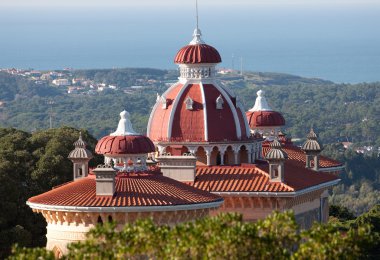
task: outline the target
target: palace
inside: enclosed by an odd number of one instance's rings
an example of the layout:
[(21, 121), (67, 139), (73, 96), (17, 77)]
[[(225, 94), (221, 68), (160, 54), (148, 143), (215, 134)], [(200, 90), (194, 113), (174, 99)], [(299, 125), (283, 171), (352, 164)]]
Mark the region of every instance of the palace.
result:
[(328, 218), (328, 189), (339, 182), (338, 174), (343, 168), (342, 164), (320, 155), (323, 148), (312, 128), (306, 141), (300, 149), (280, 130), (286, 123), (281, 113), (271, 109), (262, 90), (258, 91), (253, 108), (246, 112), (233, 91), (219, 83), (215, 73), (217, 64), (221, 62), (221, 57), (216, 49), (202, 41), (201, 32), (197, 27), (190, 43), (178, 51), (173, 62), (179, 65), (180, 76), (178, 81), (157, 98), (149, 119), (146, 136), (135, 132), (131, 124), (128, 111), (120, 112), (120, 120), (116, 131), (98, 141), (95, 152), (104, 156), (104, 165), (89, 170), (88, 164), (92, 156), (81, 136), (74, 144), (75, 149), (67, 156), (73, 163), (73, 181), (29, 199), (27, 203), (35, 212), (42, 213), (47, 222), (47, 248), (54, 251), (57, 257), (67, 252), (67, 243), (84, 240), (86, 232), (97, 224), (107, 221), (116, 221), (120, 227), (137, 219), (150, 217), (158, 224), (174, 224), (224, 212), (239, 212), (247, 222), (264, 218), (273, 211), (293, 210), (297, 221), (302, 228), (309, 228), (314, 221), (325, 222)]

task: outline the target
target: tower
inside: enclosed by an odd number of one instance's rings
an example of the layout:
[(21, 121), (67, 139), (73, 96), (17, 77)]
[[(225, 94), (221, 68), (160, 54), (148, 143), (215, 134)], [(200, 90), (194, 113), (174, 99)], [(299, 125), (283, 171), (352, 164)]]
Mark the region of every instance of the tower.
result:
[[(323, 149), (322, 145), (318, 142), (318, 138), (316, 134), (313, 129), (312, 127), (311, 129), (308, 135), (307, 134), (307, 139), (305, 143), (303, 144), (301, 149), (305, 152), (306, 156), (306, 168), (312, 168), (314, 169), (312, 170), (318, 171), (319, 169), (319, 156), (321, 152)], [(312, 160), (313, 162), (313, 167), (312, 166)]]
[(273, 182), (284, 182), (284, 162), (288, 157), (287, 153), (286, 152), (282, 150), (281, 144), (276, 138), (270, 145), (270, 149), (267, 153), (265, 157), (269, 164), (269, 169), (270, 181)]
[(88, 173), (88, 163), (93, 157), (92, 153), (87, 149), (86, 148), (86, 144), (83, 140), (82, 138), (82, 134), (80, 133), (79, 139), (72, 144), (74, 145), (75, 149), (71, 151), (68, 157), (73, 163), (73, 179), (74, 181), (81, 178), (87, 177)]
[(178, 164), (174, 162), (174, 156), (179, 156), (190, 163), (189, 154), (195, 156), (197, 165), (234, 165), (244, 163), (251, 163), (260, 156), (260, 141), (251, 136), (249, 126), (241, 103), (233, 92), (220, 84), (216, 76), (216, 65), (222, 61), (218, 51), (203, 40), (201, 31), (197, 26), (193, 34), (193, 38), (190, 43), (180, 49), (173, 60), (179, 67), (180, 74), (178, 82), (173, 85), (159, 97), (152, 111), (148, 123), (147, 134), (157, 147), (161, 160), (165, 160), (165, 165), (169, 165), (171, 160), (178, 169)]

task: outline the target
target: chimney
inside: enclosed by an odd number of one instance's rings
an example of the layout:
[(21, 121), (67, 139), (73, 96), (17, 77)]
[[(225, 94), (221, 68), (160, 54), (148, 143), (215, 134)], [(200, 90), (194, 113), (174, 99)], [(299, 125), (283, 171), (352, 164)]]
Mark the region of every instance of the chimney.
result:
[(115, 192), (115, 182), (116, 170), (114, 170), (111, 166), (107, 165), (102, 165), (93, 170), (93, 172), (96, 176), (96, 196), (113, 196)]
[(192, 182), (195, 180), (196, 168), (196, 157), (191, 154), (185, 154), (181, 156), (162, 155), (157, 158), (159, 162), (161, 171), (164, 176), (180, 181)]

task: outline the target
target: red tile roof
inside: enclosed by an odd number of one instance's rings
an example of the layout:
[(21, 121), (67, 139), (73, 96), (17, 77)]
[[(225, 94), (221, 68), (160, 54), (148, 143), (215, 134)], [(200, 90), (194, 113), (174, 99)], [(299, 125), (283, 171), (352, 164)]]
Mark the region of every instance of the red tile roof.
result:
[[(288, 160), (294, 161), (299, 163), (300, 166), (305, 166), (306, 162), (306, 156), (304, 152), (298, 147), (291, 144), (285, 144), (282, 148), (288, 155), (289, 159)], [(318, 167), (323, 168), (328, 168), (341, 167), (342, 165), (343, 164), (338, 161), (334, 160), (324, 156), (320, 156), (319, 160), (320, 166)], [(268, 152), (270, 148), (268, 144), (269, 143), (264, 143), (263, 146), (263, 156), (265, 156), (267, 152)], [(312, 161), (312, 165), (313, 167), (313, 163)]]
[(252, 164), (253, 165), (237, 166), (197, 166), (196, 171), (196, 178), (193, 186), (206, 191), (215, 192), (274, 192), (283, 191), (288, 192), (294, 190), (287, 185), (280, 183), (270, 183), (268, 175), (266, 172)]
[(305, 189), (320, 184), (336, 180), (339, 178), (329, 173), (313, 171), (300, 166), (291, 161), (285, 161), (285, 168), (284, 183), (274, 182), (270, 182), (269, 178), (268, 169), (269, 168), (267, 163), (252, 164), (243, 164), (240, 166), (197, 166), (196, 173), (196, 179), (192, 186), (211, 192), (290, 192)]
[(141, 173), (143, 174), (118, 175), (116, 178), (116, 193), (112, 196), (96, 196), (96, 181), (94, 175), (89, 175), (88, 177), (71, 182), (29, 199), (28, 202), (39, 204), (59, 206), (107, 207), (149, 206), (162, 206), (185, 205), (203, 203), (208, 203), (221, 201), (220, 197), (179, 182), (156, 173)]

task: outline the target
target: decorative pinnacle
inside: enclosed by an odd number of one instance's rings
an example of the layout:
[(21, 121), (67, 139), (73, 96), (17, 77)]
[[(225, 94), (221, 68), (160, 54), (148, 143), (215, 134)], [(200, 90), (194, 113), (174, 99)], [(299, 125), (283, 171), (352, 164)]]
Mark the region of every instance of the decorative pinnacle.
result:
[(257, 97), (253, 109), (252, 107), (249, 111), (253, 112), (258, 111), (272, 111), (272, 110), (268, 104), (266, 99), (264, 95), (266, 93), (262, 90), (259, 90), (257, 93)]
[(315, 132), (314, 131), (313, 127), (312, 126), (308, 135), (307, 134), (307, 139), (313, 140), (317, 140), (318, 137), (317, 136)]
[(205, 43), (201, 38), (202, 34), (200, 29), (199, 28), (198, 10), (198, 1), (196, 0), (196, 29), (194, 30), (192, 42), (191, 40), (190, 45), (204, 44)]
[(82, 133), (80, 131), (80, 134), (78, 140), (74, 142), (75, 149), (76, 148), (84, 148), (86, 147), (86, 143), (84, 142), (82, 137)]
[(110, 136), (120, 136), (133, 135), (137, 135), (139, 134), (135, 132), (132, 126), (130, 119), (130, 114), (126, 111), (125, 110), (120, 113), (120, 118), (121, 118), (119, 122), (118, 127), (116, 131), (110, 134)]

